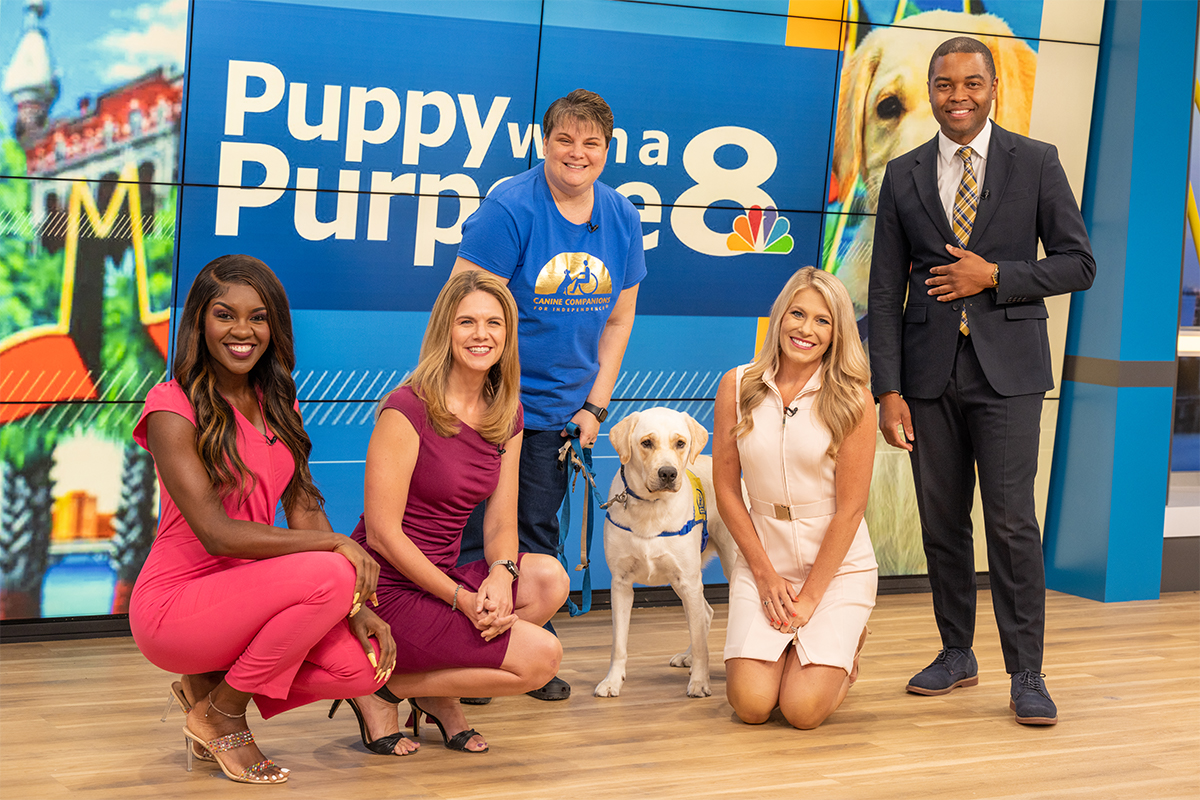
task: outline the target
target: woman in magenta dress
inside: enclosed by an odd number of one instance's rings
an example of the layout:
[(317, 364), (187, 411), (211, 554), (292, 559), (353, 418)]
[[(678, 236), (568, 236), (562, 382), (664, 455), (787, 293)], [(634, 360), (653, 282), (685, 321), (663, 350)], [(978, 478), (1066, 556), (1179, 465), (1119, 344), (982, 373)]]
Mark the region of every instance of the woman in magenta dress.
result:
[[(411, 698), (415, 733), (424, 714), (438, 725), (447, 748), (476, 754), (488, 750), (484, 738), (468, 726), (457, 697), (517, 695), (541, 687), (555, 675), (563, 652), (557, 638), (541, 627), (562, 605), (570, 588), (566, 573), (553, 555), (518, 554), (516, 505), (522, 424), (515, 302), (501, 280), (475, 269), (451, 277), (434, 303), (416, 371), (382, 403), (367, 455), (364, 516), (353, 536), (381, 564), (378, 614), (391, 624), (397, 647), (397, 669), (378, 696), (367, 693), (351, 702), (366, 738), (378, 739), (398, 732), (397, 696)], [(484, 560), (456, 567), (463, 527), (472, 510), (486, 498)]]
[[(249, 783), (283, 783), (289, 773), (262, 755), (244, 719), (251, 697), (264, 718), (316, 700), (360, 695), (378, 688), (394, 665), (395, 649), (388, 625), (362, 604), (376, 589), (378, 566), (356, 541), (332, 531), (306, 462), (312, 445), (302, 426), (291, 372), (295, 363), (290, 315), (284, 288), (265, 263), (245, 255), (227, 255), (206, 264), (193, 283), (182, 314), (171, 381), (151, 388), (133, 438), (153, 454), (160, 482), (162, 512), (157, 536), (131, 596), (130, 623), (137, 646), (158, 667), (183, 674), (171, 692), (187, 713), (188, 769), (194, 756), (215, 761), (231, 780)], [(272, 525), (281, 501), (288, 521), (287, 529)]]

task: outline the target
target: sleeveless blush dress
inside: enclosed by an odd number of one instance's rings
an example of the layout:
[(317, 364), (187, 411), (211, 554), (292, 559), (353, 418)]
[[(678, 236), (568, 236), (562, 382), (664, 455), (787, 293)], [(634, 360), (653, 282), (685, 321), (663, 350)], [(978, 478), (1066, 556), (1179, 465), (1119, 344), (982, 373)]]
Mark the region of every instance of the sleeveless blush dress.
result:
[[(751, 413), (754, 429), (737, 440), (742, 472), (751, 501), (750, 516), (763, 547), (778, 573), (799, 592), (811, 569), (836, 508), (835, 461), (825, 453), (832, 437), (815, 416), (814, 408), (824, 368), (820, 368), (787, 406), (796, 410), (789, 417), (772, 376), (767, 376), (768, 395)], [(730, 580), (729, 618), (724, 658), (748, 658), (775, 662), (793, 641), (802, 666), (813, 663), (851, 670), (857, 644), (875, 603), (878, 578), (877, 566), (865, 520), (860, 523), (848, 553), (808, 623), (792, 635), (773, 629), (762, 605), (754, 578), (744, 559), (737, 562)], [(792, 506), (791, 520), (775, 518), (773, 504)], [(735, 403), (739, 400), (742, 377), (748, 364), (737, 368)]]

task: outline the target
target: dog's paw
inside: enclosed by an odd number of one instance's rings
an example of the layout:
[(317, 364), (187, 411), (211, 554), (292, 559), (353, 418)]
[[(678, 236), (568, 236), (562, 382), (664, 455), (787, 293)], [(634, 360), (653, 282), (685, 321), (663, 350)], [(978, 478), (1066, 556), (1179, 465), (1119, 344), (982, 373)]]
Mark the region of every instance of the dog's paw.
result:
[(711, 688), (708, 678), (702, 679), (693, 679), (689, 681), (687, 692), (687, 696), (692, 697), (706, 697), (711, 696)]
[(610, 675), (597, 685), (593, 693), (597, 697), (618, 697), (623, 683), (623, 678), (614, 677)]
[(692, 656), (690, 651), (681, 653), (677, 653), (670, 659), (669, 664), (671, 667), (684, 668), (690, 668), (692, 664)]

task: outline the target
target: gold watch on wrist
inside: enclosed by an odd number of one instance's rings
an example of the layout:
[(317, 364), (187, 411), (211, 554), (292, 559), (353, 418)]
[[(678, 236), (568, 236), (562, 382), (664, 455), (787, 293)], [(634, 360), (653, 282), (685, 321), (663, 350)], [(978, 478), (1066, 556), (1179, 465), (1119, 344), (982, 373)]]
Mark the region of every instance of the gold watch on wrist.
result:
[(992, 289), (997, 288), (999, 283), (999, 267), (998, 263), (993, 263), (993, 269), (991, 275)]

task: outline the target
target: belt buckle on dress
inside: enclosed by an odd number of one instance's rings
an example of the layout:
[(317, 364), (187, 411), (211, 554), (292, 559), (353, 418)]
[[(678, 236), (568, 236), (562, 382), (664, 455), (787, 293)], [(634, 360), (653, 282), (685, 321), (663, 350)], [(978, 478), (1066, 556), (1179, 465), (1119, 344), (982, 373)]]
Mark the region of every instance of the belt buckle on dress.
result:
[(774, 514), (774, 518), (781, 521), (792, 521), (791, 507), (787, 505), (774, 503), (772, 506)]

